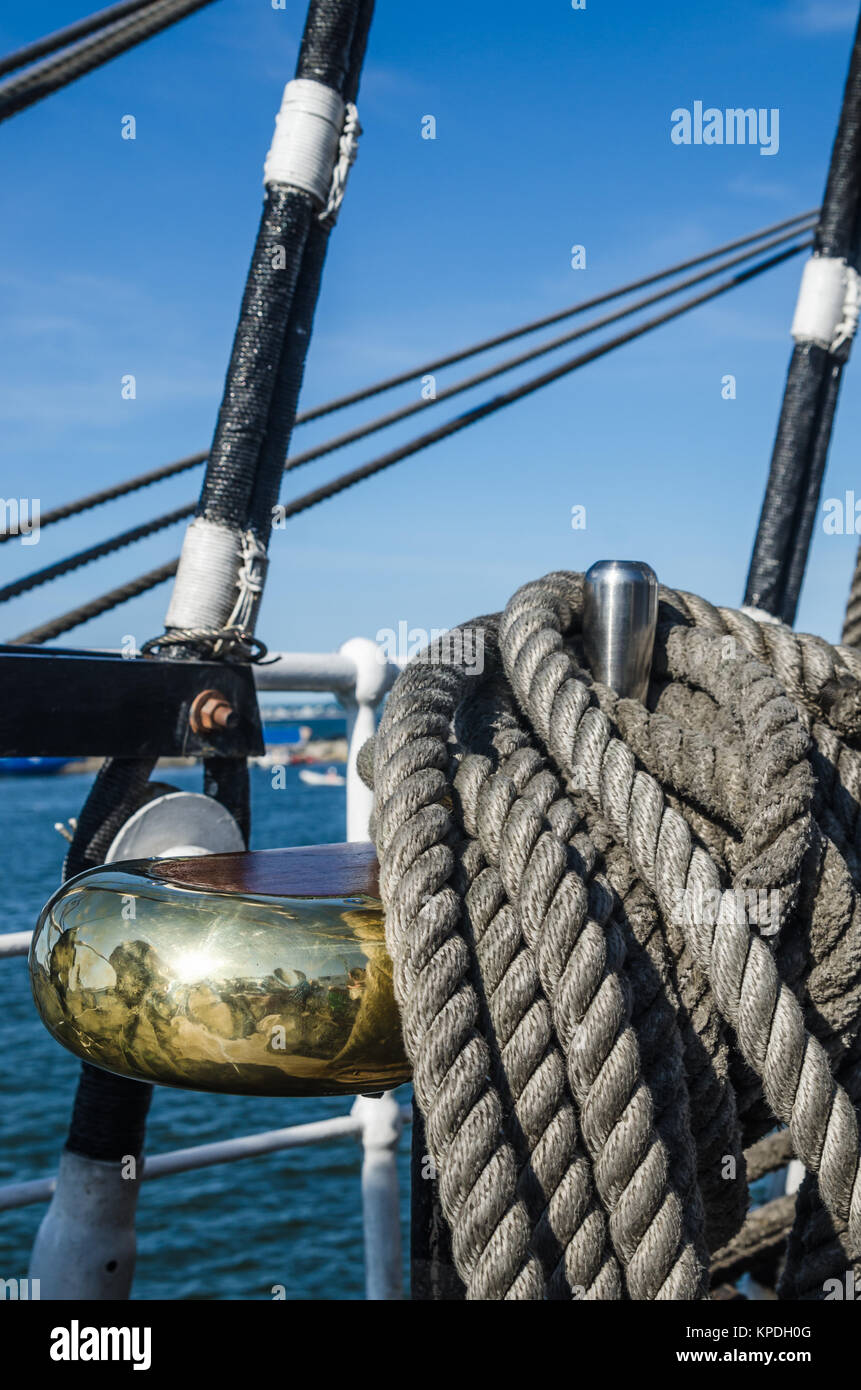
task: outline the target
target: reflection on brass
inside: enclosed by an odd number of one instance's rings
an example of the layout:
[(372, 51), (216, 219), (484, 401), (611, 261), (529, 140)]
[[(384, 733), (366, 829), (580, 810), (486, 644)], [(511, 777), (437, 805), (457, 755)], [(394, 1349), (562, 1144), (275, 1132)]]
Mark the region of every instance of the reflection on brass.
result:
[[(390, 1089), (409, 1079), (392, 984), (392, 966), (385, 947), (382, 908), (379, 900), (362, 894), (340, 897), (287, 897), (195, 889), (169, 881), (169, 863), (139, 861), (88, 871), (65, 884), (43, 910), (30, 951), (30, 972), (35, 1001), (46, 1027), (63, 1046), (95, 1065), (135, 1079), (200, 1090), (257, 1095), (334, 1095)], [(254, 856), (219, 856), (225, 862)]]

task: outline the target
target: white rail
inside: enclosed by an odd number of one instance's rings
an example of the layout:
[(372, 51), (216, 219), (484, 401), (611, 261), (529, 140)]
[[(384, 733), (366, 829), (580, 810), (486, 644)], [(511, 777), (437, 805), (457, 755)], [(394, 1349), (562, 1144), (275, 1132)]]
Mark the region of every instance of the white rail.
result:
[[(350, 1136), (360, 1139), (363, 1152), (361, 1175), (367, 1300), (396, 1300), (402, 1297), (402, 1267), (397, 1168), (397, 1149), (404, 1125), (411, 1122), (411, 1107), (399, 1105), (391, 1092), (377, 1098), (358, 1096), (349, 1115), (179, 1150), (146, 1158), (141, 1176), (142, 1181)], [(379, 647), (368, 639), (353, 638), (334, 653), (280, 653), (253, 668), (259, 689), (278, 691), (319, 691), (333, 694), (346, 711), (348, 752), (346, 786), (348, 841), (367, 841), (372, 795), (358, 776), (356, 762), (360, 746), (374, 733), (378, 706), (398, 675), (398, 667), (387, 661)], [(0, 1212), (52, 1199), (57, 1181), (52, 1177), (0, 1186)], [(27, 955), (32, 931), (0, 934), (0, 959)]]
[(13, 933), (0, 934), (0, 959), (27, 955), (32, 937), (32, 930)]
[(346, 778), (347, 824), (347, 841), (367, 841), (372, 794), (358, 776), (356, 761), (360, 747), (375, 732), (376, 714), (380, 703), (398, 675), (399, 668), (387, 660), (379, 646), (368, 638), (352, 638), (335, 653), (279, 653), (254, 666), (255, 681), (259, 689), (274, 691), (314, 691), (333, 693), (346, 711), (348, 749)]
[[(144, 1182), (180, 1173), (348, 1137), (358, 1138), (363, 1150), (361, 1181), (365, 1246), (366, 1296), (368, 1300), (397, 1300), (402, 1297), (401, 1248), (397, 1171), (397, 1151), (403, 1127), (412, 1122), (411, 1106), (398, 1104), (391, 1092), (378, 1098), (358, 1097), (348, 1115), (182, 1149), (145, 1158), (140, 1180)], [(0, 1212), (51, 1200), (57, 1179), (50, 1177), (0, 1186)]]

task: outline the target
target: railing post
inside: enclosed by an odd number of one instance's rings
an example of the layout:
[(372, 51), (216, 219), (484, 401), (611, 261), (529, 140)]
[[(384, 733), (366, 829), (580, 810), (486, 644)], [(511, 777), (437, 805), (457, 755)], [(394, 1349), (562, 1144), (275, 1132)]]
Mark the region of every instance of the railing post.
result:
[(38, 1230), (31, 1257), (29, 1276), (40, 1280), (42, 1298), (56, 1300), (128, 1300), (134, 1276), (136, 1247), (135, 1221), (140, 1175), (126, 1176), (121, 1162), (105, 1162), (85, 1157), (66, 1149), (61, 1155), (55, 1193)]
[(370, 1301), (399, 1301), (403, 1296), (401, 1232), (397, 1164), (397, 1149), (403, 1125), (401, 1109), (391, 1091), (378, 1098), (359, 1096), (354, 1104), (351, 1114), (360, 1120), (363, 1155), (361, 1182), (362, 1190), (366, 1299)]
[(369, 822), (373, 804), (373, 793), (362, 781), (356, 768), (359, 749), (376, 731), (376, 709), (393, 682), (398, 670), (388, 663), (382, 650), (375, 642), (365, 638), (352, 638), (339, 647), (339, 654), (348, 657), (355, 665), (357, 679), (352, 693), (338, 692), (337, 698), (346, 711), (348, 749), (346, 780), (347, 822), (346, 833), (348, 842), (364, 842), (369, 840)]

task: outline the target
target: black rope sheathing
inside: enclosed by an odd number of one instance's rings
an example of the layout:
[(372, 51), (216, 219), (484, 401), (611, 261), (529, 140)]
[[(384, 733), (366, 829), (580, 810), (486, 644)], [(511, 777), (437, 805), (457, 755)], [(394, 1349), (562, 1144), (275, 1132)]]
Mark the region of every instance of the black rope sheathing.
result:
[[(749, 571), (744, 603), (767, 611), (790, 625), (794, 622), (810, 546), (834, 420), (842, 373), (851, 349), (851, 338), (834, 352), (810, 342), (797, 342), (792, 354), (762, 509)], [(814, 255), (846, 260), (856, 271), (861, 253), (861, 23), (859, 19), (814, 247)]]
[[(296, 71), (296, 78), (317, 81), (331, 88), (347, 100), (354, 100), (358, 89), (358, 78), (374, 4), (363, 4), (361, 0), (312, 0), (301, 42)], [(355, 64), (356, 53), (355, 42), (359, 17), (362, 10), (364, 30), (358, 69)], [(352, 89), (348, 90), (349, 80), (353, 81)]]
[[(278, 500), (285, 459), (297, 416), (297, 409), (320, 288), (332, 221), (315, 217), (311, 222), (303, 251), (296, 290), (286, 329), (249, 512), (249, 523), (260, 541), (266, 546), (270, 535), (274, 510)], [(374, 8), (373, 0), (359, 0), (352, 28), (349, 47), (342, 55), (342, 63), (337, 68), (331, 61), (325, 70), (345, 102), (355, 102)], [(322, 72), (319, 45), (304, 42), (299, 62), (300, 75), (317, 76)], [(338, 43), (343, 45), (344, 35), (340, 31)]]
[(301, 264), (301, 272), (281, 349), (276, 380), (259, 454), (259, 463), (249, 504), (248, 520), (258, 539), (266, 546), (270, 537), (274, 509), (278, 501), (287, 452), (295, 421), (296, 408), (303, 379), (306, 359), (327, 249), (329, 230), (317, 221), (309, 229)]
[[(302, 290), (304, 319), (313, 318), (313, 304), (308, 304), (309, 291), (315, 304), (321, 266), (314, 252), (309, 261), (310, 277), (303, 276), (303, 261), (310, 229), (318, 221), (316, 201), (306, 191), (275, 184), (267, 187), (263, 213), (248, 276), (221, 405), (197, 514), (238, 528), (259, 525), (267, 538), (288, 440), (293, 427), (307, 339), (297, 365), (295, 331), (291, 334), (291, 312), (297, 290)], [(297, 61), (296, 78), (319, 81), (345, 96), (359, 14), (368, 7), (357, 0), (312, 0)], [(276, 470), (272, 461), (281, 442), (282, 447)]]
[[(143, 1150), (146, 1120), (154, 1088), (149, 1084), (118, 1077), (83, 1062), (81, 1069), (66, 1147), (75, 1153), (94, 1160), (117, 1161), (128, 1155), (140, 1156)], [(122, 825), (150, 797), (149, 778), (155, 764), (155, 759), (107, 759), (97, 774), (81, 812), (64, 866), (64, 876), (66, 880), (103, 862), (114, 837)]]
[(314, 210), (309, 195), (294, 189), (270, 187), (267, 192), (261, 221), (249, 271), (224, 390), (198, 508), (199, 515), (244, 529), (247, 525), (258, 460), (265, 433), (286, 328), (307, 233)]
[(46, 58), (0, 84), (0, 121), (32, 105), (200, 9), (212, 4), (215, 0), (154, 0), (154, 2), (129, 14), (54, 56)]
[(82, 810), (64, 863), (64, 880), (103, 863), (112, 841), (123, 824), (148, 799), (148, 780), (155, 765), (155, 759), (110, 758), (103, 763), (95, 778)]
[[(494, 413), (654, 329), (741, 285), (807, 249), (809, 243), (805, 242), (788, 249), (733, 276), (719, 285), (672, 308), (526, 382), (467, 411), (452, 420), (292, 501), (283, 507), (284, 519), (297, 515)], [(16, 643), (36, 644), (48, 641), (172, 577), (180, 563), (176, 559), (143, 576), (12, 640)]]
[(125, 17), (151, 5), (155, 0), (125, 0), (90, 15), (27, 45), (0, 59), (0, 77), (28, 65), (47, 55), (55, 52)]
[(129, 1155), (139, 1158), (144, 1149), (146, 1122), (153, 1092), (152, 1084), (132, 1080), (100, 1070), (85, 1062), (82, 1065), (65, 1148), (90, 1160), (117, 1162)]

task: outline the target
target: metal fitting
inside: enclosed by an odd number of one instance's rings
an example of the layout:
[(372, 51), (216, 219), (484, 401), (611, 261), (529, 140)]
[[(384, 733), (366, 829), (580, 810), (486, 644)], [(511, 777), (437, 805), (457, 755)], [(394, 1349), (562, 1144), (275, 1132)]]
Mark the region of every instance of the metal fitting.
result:
[(223, 729), (234, 729), (238, 722), (238, 715), (227, 697), (217, 690), (208, 689), (199, 693), (192, 703), (189, 715), (189, 722), (192, 732), (199, 735)]

